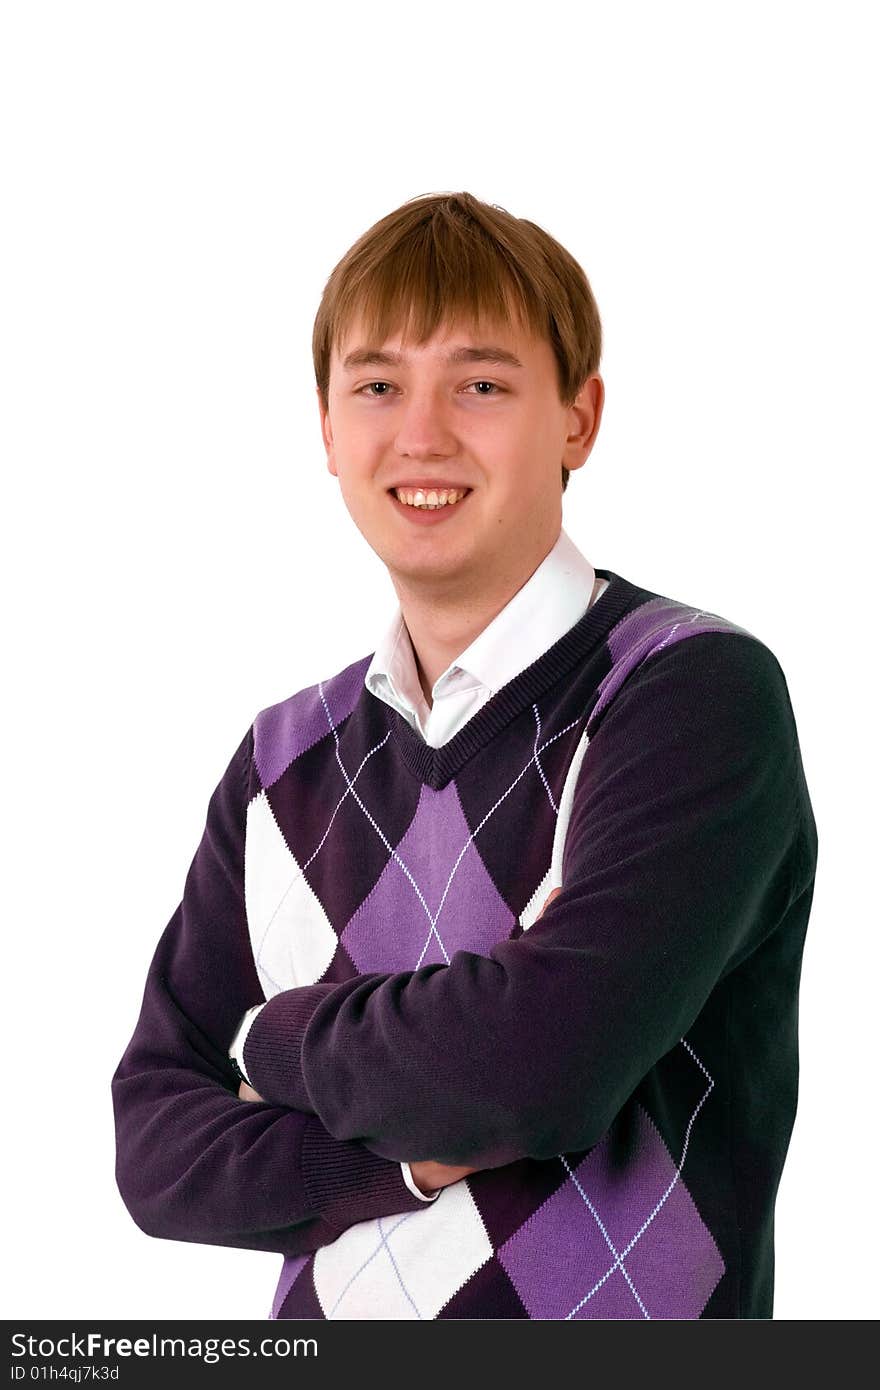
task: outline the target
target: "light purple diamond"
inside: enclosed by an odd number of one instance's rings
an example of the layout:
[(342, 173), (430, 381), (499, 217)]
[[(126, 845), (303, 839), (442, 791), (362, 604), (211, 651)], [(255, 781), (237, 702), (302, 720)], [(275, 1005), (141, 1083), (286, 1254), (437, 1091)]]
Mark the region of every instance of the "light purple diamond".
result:
[[(494, 944), (509, 937), (516, 919), (494, 885), (473, 842), (453, 780), (440, 791), (424, 786), (412, 821), (372, 891), (347, 923), (340, 939), (360, 972), (411, 970), (421, 965), (450, 962), (456, 950), (462, 949), (485, 955)], [(432, 919), (445, 948), (446, 956), (432, 928)]]
[[(498, 1249), (498, 1256), (533, 1319), (611, 1319), (636, 1318), (689, 1319), (698, 1318), (726, 1268), (713, 1237), (702, 1220), (655, 1125), (641, 1106), (636, 1107), (635, 1121), (624, 1132), (617, 1122), (573, 1172), (593, 1211), (571, 1177)], [(600, 1227), (599, 1221), (619, 1255), (663, 1200), (661, 1205), (623, 1262), (611, 1271), (616, 1259)]]
[(262, 788), (270, 788), (292, 762), (328, 734), (352, 713), (363, 691), (363, 677), (371, 658), (367, 657), (351, 665), (327, 681), (307, 688), (260, 712), (253, 723), (254, 757)]

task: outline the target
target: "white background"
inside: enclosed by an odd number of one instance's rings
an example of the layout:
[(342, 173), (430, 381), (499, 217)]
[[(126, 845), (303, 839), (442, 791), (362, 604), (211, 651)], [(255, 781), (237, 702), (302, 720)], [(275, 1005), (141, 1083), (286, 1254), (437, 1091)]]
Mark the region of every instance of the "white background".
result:
[(464, 189), (546, 227), (589, 274), (605, 325), (606, 413), (594, 454), (564, 495), (564, 527), (595, 565), (744, 625), (774, 649), (788, 678), (820, 840), (819, 870), (801, 980), (801, 1102), (777, 1203), (776, 1318), (871, 1317), (875, 1243), (876, 795), (875, 566), (877, 442), (876, 65), (868, 4), (704, 3), (298, 5), (294, 3), (7, 3), (0, 34), (5, 647), (5, 1185), (6, 1317), (267, 1316), (281, 1256), (150, 1239), (133, 1224), (116, 1190), (110, 1078), (135, 1025), (150, 955), (179, 898), (212, 790), (255, 712), (371, 651), (395, 601), (387, 575), (348, 517), (321, 447), (310, 347), (312, 323), (328, 273), (359, 234), (410, 196)]

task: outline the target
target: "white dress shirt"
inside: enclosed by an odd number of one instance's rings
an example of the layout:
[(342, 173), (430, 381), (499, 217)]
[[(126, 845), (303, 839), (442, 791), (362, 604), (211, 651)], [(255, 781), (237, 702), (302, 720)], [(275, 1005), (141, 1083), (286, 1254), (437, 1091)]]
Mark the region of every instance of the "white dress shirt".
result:
[[(400, 606), (380, 641), (364, 677), (366, 689), (400, 713), (431, 747), (440, 747), (450, 740), (496, 692), (527, 668), (576, 623), (606, 588), (608, 581), (597, 576), (592, 566), (562, 528), (554, 545), (529, 578), (483, 630), (434, 682), (430, 707), (420, 684), (413, 647)], [(242, 1052), (250, 1026), (263, 1004), (247, 1010), (229, 1050), (245, 1076)], [(436, 1200), (439, 1190), (430, 1197), (418, 1190), (407, 1162), (400, 1164), (407, 1187), (425, 1202)]]
[(365, 684), (372, 693), (400, 712), (432, 748), (444, 745), (500, 689), (531, 664), (579, 620), (607, 585), (562, 528), (555, 544), (538, 567), (489, 624), (434, 682), (430, 708), (421, 688), (411, 641), (400, 606), (381, 640), (365, 676)]

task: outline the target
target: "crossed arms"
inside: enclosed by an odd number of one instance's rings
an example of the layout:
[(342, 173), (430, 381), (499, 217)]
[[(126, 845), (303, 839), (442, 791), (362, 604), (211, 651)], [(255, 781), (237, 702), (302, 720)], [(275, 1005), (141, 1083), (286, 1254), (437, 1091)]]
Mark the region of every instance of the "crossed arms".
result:
[(592, 738), (578, 783), (565, 849), (562, 890), (528, 932), (482, 956), (460, 950), (447, 965), (281, 991), (262, 1008), (244, 1046), (247, 1072), (264, 1103), (243, 1105), (226, 1051), (243, 1013), (262, 995), (251, 952), (243, 897), (243, 841), (250, 734), (245, 737), (211, 800), (205, 832), (187, 878), (183, 900), (161, 939), (150, 967), (139, 1024), (113, 1079), (119, 1189), (135, 1220), (153, 1235), (295, 1253), (329, 1242), (352, 1222), (419, 1206), (401, 1180), (399, 1160), (479, 1168), (585, 1148), (598, 1141), (638, 1082), (690, 1027), (718, 980), (749, 954), (798, 892), (801, 771), (785, 681), (773, 653), (749, 636), (705, 634), (655, 654), (622, 686)]
[[(418, 1187), (427, 1194), (459, 1181), (470, 1174), (479, 1171), (478, 1166), (444, 1164), (430, 1160), (412, 1161), (409, 1166), (413, 1178)], [(238, 1093), (240, 1099), (251, 1102), (259, 1102), (264, 1099), (248, 1082), (242, 1081)], [(561, 892), (561, 888), (554, 888), (548, 896), (537, 920), (541, 917), (546, 909), (556, 896)]]

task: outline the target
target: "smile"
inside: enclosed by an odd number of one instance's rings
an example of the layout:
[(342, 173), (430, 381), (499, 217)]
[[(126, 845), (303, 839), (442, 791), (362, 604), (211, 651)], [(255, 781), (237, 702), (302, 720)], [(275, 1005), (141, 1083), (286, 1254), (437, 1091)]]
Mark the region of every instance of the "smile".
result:
[(394, 507), (413, 524), (429, 525), (439, 523), (457, 513), (470, 493), (472, 489), (389, 489), (388, 493)]
[(469, 489), (411, 489), (397, 488), (392, 490), (398, 501), (405, 505), (426, 508), (436, 508), (448, 505), (454, 505), (463, 499)]

